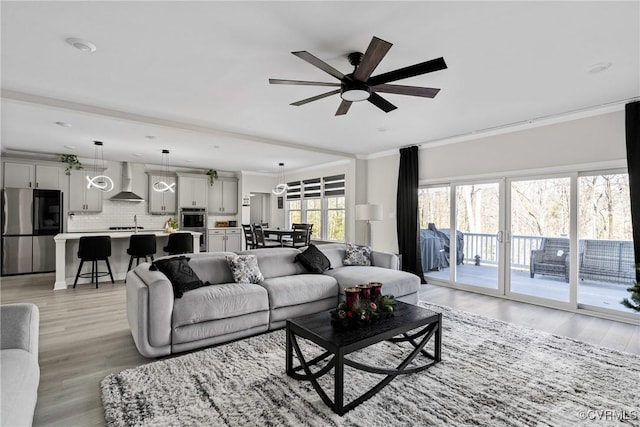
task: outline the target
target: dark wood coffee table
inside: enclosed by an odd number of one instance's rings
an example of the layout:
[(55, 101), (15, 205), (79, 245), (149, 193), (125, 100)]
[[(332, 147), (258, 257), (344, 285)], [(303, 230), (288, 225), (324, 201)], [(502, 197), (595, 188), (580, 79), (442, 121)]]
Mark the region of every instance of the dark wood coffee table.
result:
[[(432, 366), (441, 360), (441, 314), (424, 308), (397, 301), (394, 317), (358, 329), (346, 330), (335, 329), (331, 324), (330, 312), (324, 312), (287, 320), (286, 325), (286, 373), (294, 379), (310, 381), (316, 391), (325, 403), (337, 414), (342, 415), (373, 396), (400, 374), (416, 373)], [(363, 364), (344, 357), (352, 353), (384, 340), (395, 342), (408, 342), (413, 346), (406, 348), (412, 350), (402, 362), (394, 369), (381, 368)], [(386, 375), (380, 382), (357, 398), (345, 405), (343, 401), (344, 381), (344, 365), (367, 372)], [(311, 360), (306, 360), (298, 344), (298, 338), (306, 339), (318, 345), (326, 351)], [(316, 380), (332, 370), (334, 368), (334, 397), (333, 402)], [(407, 367), (419, 354), (428, 360), (424, 365)], [(329, 358), (327, 364), (313, 373), (311, 367)], [(428, 352), (424, 347), (434, 337), (433, 353)], [(299, 366), (293, 367), (293, 351), (300, 362)]]

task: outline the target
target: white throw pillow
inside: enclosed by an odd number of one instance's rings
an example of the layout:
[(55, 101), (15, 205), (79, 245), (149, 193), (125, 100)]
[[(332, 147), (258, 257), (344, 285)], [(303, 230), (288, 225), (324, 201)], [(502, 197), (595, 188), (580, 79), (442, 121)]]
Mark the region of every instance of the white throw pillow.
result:
[(262, 282), (264, 278), (259, 268), (256, 255), (227, 255), (226, 258), (228, 265), (231, 270), (236, 283), (247, 284), (251, 283), (256, 284)]

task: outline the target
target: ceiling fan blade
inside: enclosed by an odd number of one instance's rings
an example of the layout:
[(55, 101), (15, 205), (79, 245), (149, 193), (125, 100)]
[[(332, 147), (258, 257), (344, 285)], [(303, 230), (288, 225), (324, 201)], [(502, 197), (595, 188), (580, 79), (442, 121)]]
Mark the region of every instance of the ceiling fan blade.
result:
[(342, 84), (338, 83), (321, 82), (305, 81), (292, 80), (278, 79), (271, 79), (270, 77), (269, 82), (270, 84), (274, 84), (297, 85), (321, 86), (339, 87)]
[(357, 68), (353, 75), (354, 79), (365, 82), (370, 76), (392, 46), (392, 44), (376, 37), (373, 37), (366, 51), (360, 64)]
[(291, 53), (296, 56), (317, 67), (340, 80), (344, 80), (345, 75), (328, 64), (306, 51), (297, 51)]
[(348, 111), (352, 103), (352, 101), (350, 101), (342, 100), (342, 101), (338, 109), (335, 114), (335, 116), (342, 115), (346, 114)]
[(312, 97), (295, 102), (290, 104), (290, 105), (299, 106), (303, 105), (307, 103), (315, 101), (329, 96), (337, 94), (340, 92), (340, 88), (336, 90), (332, 91)]
[(420, 87), (400, 85), (386, 84), (376, 85), (370, 88), (376, 92), (388, 93), (405, 95), (425, 97), (429, 98), (433, 98), (437, 95), (440, 90), (436, 88)]
[(385, 99), (375, 93), (371, 93), (370, 97), (368, 99), (369, 103), (370, 102), (382, 110), (386, 113), (396, 109), (397, 107), (392, 104)]
[(432, 60), (395, 70), (372, 77), (366, 82), (369, 86), (374, 86), (411, 77), (436, 71), (446, 69), (447, 65), (442, 57)]

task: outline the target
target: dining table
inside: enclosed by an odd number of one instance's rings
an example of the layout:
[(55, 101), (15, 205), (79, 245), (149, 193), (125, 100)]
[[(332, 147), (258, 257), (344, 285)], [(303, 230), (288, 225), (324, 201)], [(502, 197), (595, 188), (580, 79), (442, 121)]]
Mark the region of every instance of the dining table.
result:
[[(263, 228), (263, 231), (265, 238), (271, 240), (279, 242), (282, 247), (283, 245), (283, 240), (288, 240), (285, 238), (291, 238), (293, 234), (294, 230), (286, 228)], [(276, 235), (275, 239), (270, 236)]]

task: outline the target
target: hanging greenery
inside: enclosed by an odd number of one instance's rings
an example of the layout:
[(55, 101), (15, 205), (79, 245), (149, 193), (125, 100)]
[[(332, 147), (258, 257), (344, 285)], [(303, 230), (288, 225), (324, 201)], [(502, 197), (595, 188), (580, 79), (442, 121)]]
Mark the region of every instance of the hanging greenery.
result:
[(60, 154), (60, 162), (68, 164), (67, 165), (65, 171), (66, 175), (70, 175), (72, 169), (82, 169), (83, 167), (80, 161), (78, 160), (77, 155), (71, 154)]
[(214, 181), (217, 179), (218, 179), (218, 175), (217, 170), (209, 169), (206, 173), (209, 179), (210, 186), (213, 186)]

